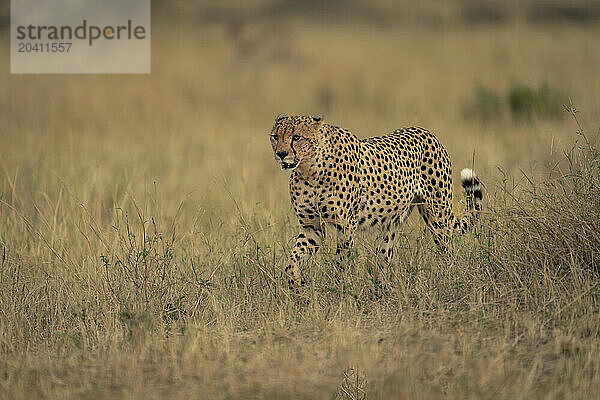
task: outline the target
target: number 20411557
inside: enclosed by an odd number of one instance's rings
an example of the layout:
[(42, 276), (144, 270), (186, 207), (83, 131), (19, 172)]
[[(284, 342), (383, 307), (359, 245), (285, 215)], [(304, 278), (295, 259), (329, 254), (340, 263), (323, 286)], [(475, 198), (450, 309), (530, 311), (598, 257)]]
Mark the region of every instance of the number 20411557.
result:
[(38, 53), (64, 53), (69, 52), (72, 44), (71, 42), (42, 43), (28, 43), (22, 42), (18, 44), (18, 52), (23, 53), (29, 53), (33, 52)]

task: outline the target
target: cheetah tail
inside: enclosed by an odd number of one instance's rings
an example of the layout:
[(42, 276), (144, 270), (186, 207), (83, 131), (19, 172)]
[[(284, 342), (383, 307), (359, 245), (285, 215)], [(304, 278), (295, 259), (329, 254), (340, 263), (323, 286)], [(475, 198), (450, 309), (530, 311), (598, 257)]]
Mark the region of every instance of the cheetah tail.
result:
[(462, 186), (465, 192), (467, 207), (466, 215), (456, 220), (454, 228), (461, 233), (465, 233), (471, 230), (482, 208), (483, 200), (481, 186), (478, 178), (473, 170), (468, 168), (466, 168), (461, 171), (461, 178)]

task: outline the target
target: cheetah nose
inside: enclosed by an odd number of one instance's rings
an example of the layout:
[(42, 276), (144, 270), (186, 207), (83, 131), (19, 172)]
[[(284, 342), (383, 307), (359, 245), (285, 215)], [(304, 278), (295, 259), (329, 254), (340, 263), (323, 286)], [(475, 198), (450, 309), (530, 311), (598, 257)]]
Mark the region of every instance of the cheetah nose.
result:
[(280, 152), (276, 152), (276, 154), (282, 161), (288, 154), (288, 152), (286, 151), (278, 151)]

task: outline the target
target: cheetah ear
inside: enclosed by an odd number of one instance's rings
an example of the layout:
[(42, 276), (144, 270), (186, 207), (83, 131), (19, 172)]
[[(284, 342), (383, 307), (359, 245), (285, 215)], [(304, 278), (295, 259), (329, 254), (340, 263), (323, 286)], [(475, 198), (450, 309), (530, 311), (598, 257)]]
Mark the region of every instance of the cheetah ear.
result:
[(317, 123), (321, 123), (322, 122), (324, 118), (322, 114), (318, 114), (313, 116), (312, 117), (313, 122)]
[(289, 117), (289, 115), (287, 114), (281, 114), (277, 116), (275, 121), (276, 123), (280, 122), (285, 119)]

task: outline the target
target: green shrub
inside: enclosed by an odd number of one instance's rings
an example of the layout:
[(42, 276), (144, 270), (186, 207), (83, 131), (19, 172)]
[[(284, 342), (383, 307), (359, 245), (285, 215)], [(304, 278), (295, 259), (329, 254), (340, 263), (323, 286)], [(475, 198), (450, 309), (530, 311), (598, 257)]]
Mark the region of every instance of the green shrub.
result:
[(515, 82), (511, 86), (507, 95), (507, 99), (511, 115), (515, 119), (525, 119), (530, 120), (535, 116), (554, 118), (558, 118), (562, 116), (561, 96), (557, 90), (551, 88), (547, 83), (540, 84), (537, 89), (528, 86), (519, 82)]
[(475, 116), (483, 122), (489, 122), (509, 115), (514, 121), (530, 121), (536, 118), (562, 118), (562, 104), (563, 96), (560, 92), (544, 82), (535, 88), (519, 82), (515, 82), (510, 85), (507, 92), (503, 94), (483, 84), (479, 83), (474, 85), (472, 98), (466, 108), (466, 116)]

